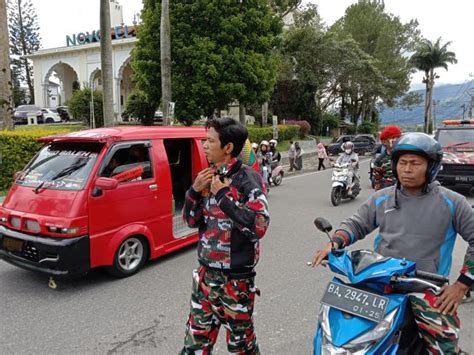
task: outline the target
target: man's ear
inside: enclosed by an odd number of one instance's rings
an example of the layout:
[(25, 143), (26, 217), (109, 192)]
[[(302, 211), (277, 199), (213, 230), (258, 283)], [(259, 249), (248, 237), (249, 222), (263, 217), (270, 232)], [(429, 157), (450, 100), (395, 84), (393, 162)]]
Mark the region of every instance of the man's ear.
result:
[(224, 152), (228, 155), (232, 155), (231, 154), (234, 148), (234, 144), (233, 143), (230, 143), (226, 144), (224, 148)]

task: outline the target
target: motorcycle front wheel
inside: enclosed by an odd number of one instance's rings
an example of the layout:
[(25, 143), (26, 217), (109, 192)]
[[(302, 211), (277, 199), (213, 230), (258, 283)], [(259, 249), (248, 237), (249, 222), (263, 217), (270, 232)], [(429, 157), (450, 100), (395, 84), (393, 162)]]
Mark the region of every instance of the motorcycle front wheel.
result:
[(273, 184), (276, 186), (280, 185), (282, 182), (283, 177), (283, 173), (281, 171), (277, 176), (273, 177)]
[(335, 186), (337, 187), (333, 187), (331, 191), (331, 203), (334, 205), (332, 206), (337, 206), (340, 204), (342, 197), (342, 190), (341, 186)]

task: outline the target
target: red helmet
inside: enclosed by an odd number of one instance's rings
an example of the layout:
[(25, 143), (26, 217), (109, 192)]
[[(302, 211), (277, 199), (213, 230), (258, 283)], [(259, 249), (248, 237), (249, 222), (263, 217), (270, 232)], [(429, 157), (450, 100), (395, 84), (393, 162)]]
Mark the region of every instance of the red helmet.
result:
[(401, 131), (400, 127), (394, 125), (392, 126), (388, 126), (384, 128), (380, 135), (380, 140), (383, 141), (392, 138), (400, 138), (401, 136)]

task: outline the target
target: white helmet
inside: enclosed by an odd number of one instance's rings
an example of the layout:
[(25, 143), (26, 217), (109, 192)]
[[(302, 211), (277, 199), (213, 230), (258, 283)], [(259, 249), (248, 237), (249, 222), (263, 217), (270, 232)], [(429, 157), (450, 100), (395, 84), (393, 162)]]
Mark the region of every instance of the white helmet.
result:
[(276, 139), (272, 139), (269, 141), (270, 145), (274, 145), (274, 147), (276, 147), (278, 143)]
[(257, 147), (260, 146), (256, 143), (252, 143), (251, 145), (254, 150), (259, 148)]
[(265, 140), (263, 140), (260, 142), (260, 146), (264, 145), (268, 147), (269, 147), (269, 142)]
[(351, 152), (354, 148), (354, 144), (350, 141), (346, 141), (348, 142), (343, 143), (341, 148), (344, 150), (351, 150)]

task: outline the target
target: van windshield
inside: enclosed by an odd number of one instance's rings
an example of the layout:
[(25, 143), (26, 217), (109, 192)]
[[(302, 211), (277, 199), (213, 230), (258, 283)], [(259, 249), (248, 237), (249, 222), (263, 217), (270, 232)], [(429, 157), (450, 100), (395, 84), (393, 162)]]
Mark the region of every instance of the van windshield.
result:
[(443, 148), (455, 147), (464, 145), (468, 145), (470, 143), (474, 142), (474, 129), (448, 129), (444, 130), (439, 130), (438, 138), (437, 138), (439, 142)]
[(53, 143), (44, 147), (33, 160), (18, 177), (16, 181), (18, 185), (35, 187), (39, 189), (80, 190), (84, 188), (91, 171), (96, 162), (103, 145), (98, 143), (74, 143), (67, 142), (63, 143)]

